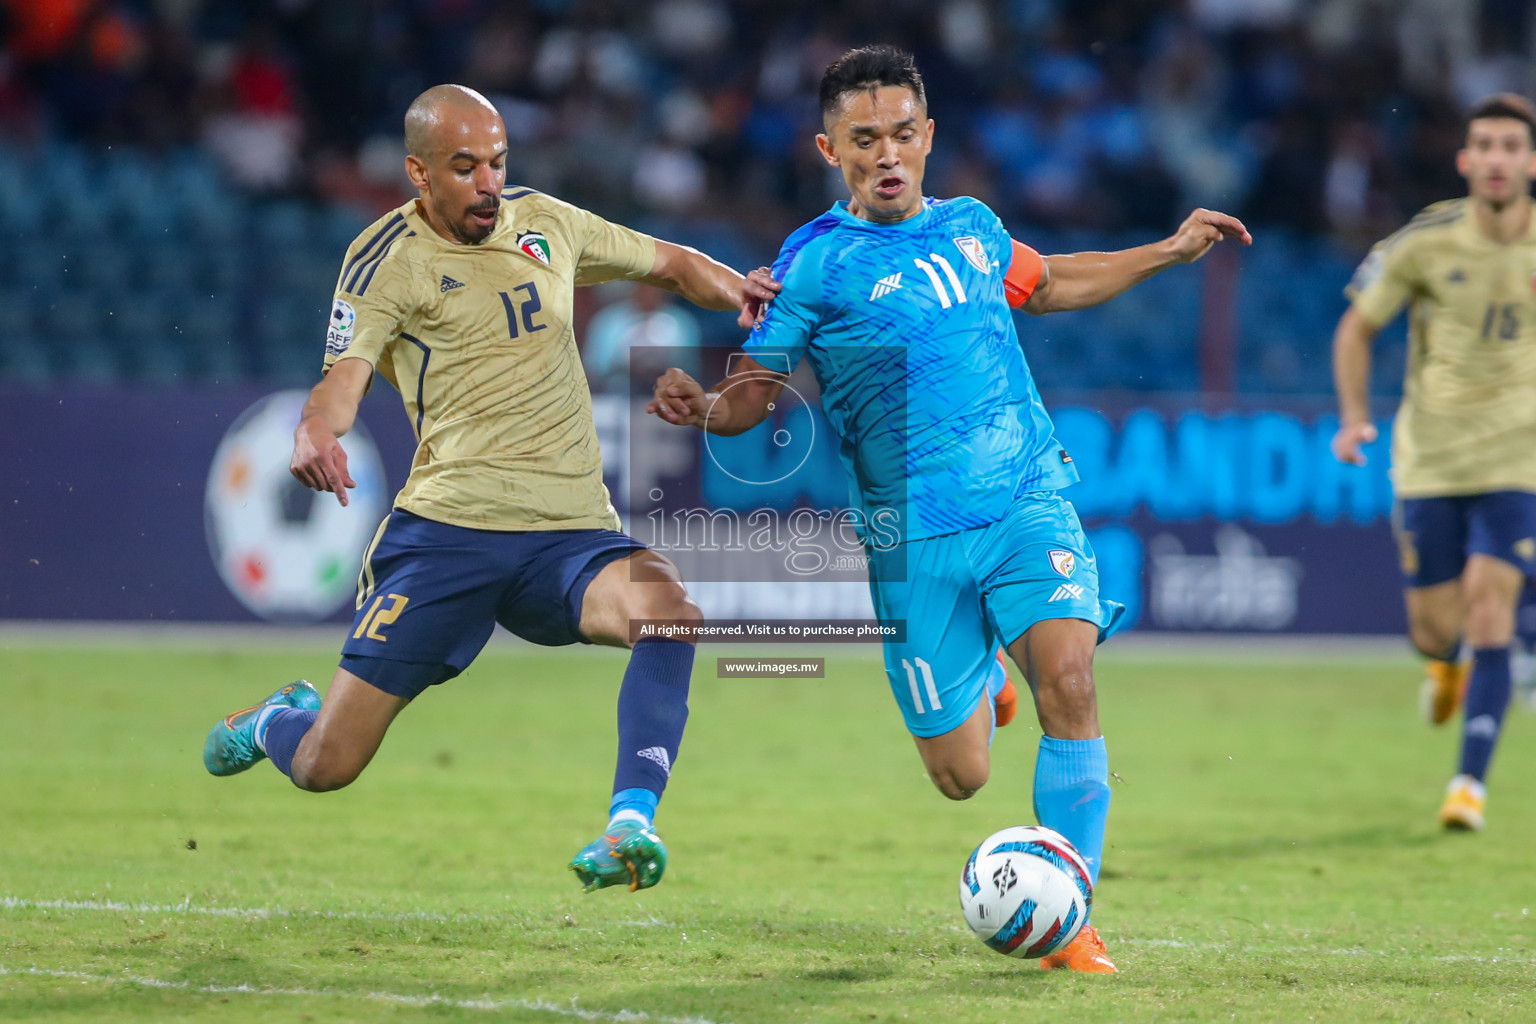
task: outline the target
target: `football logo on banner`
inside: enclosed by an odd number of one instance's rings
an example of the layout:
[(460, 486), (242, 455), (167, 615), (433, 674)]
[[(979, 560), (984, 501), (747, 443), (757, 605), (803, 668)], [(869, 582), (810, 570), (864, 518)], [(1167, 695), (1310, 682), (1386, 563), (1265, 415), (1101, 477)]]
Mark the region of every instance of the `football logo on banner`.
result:
[(535, 232), (527, 232), (517, 237), (516, 242), (519, 249), (547, 266), (551, 264), (550, 250), (547, 240), (543, 234)]
[(305, 390), (289, 390), (266, 396), (240, 415), (223, 438), (210, 465), (204, 500), (206, 534), (213, 563), (230, 592), (250, 611), (263, 619), (283, 621), (317, 621), (352, 603), (361, 556), (388, 507), (384, 468), (378, 452), (360, 419), (343, 440), (350, 472), (357, 484), (345, 509), (329, 494), (310, 491), (289, 474), (293, 432), (309, 393)]
[(1075, 555), (1070, 551), (1059, 549), (1053, 549), (1048, 552), (1049, 560), (1054, 570), (1059, 574), (1065, 577), (1071, 577), (1075, 569)]
[(985, 274), (990, 272), (991, 266), (989, 258), (985, 250), (977, 238), (970, 236), (953, 238), (955, 244), (967, 261), (979, 271)]

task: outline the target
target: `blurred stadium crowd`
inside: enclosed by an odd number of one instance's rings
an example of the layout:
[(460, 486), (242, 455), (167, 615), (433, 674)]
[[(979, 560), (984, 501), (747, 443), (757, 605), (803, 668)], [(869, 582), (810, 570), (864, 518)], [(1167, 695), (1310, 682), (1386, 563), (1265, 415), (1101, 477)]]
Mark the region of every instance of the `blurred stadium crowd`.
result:
[[(975, 194), (994, 206), (1016, 235), (1047, 251), (1132, 244), (1165, 234), (1193, 204), (1241, 214), (1262, 239), (1235, 269), (1171, 273), (1099, 310), (1035, 323), (1024, 337), (1043, 387), (1326, 392), (1327, 347), (1343, 281), (1361, 250), (1429, 202), (1464, 193), (1450, 160), (1462, 137), (1461, 109), (1499, 89), (1531, 93), (1536, 20), (1523, 0), (656, 0), (3, 0), (0, 131), (0, 380), (230, 378), (313, 379), (337, 260), (357, 229), (406, 196), (399, 119), (412, 96), (437, 81), (458, 81), (484, 91), (504, 113), (511, 142), (509, 177), (662, 236), (697, 245), (741, 268), (770, 261), (784, 235), (844, 193), (810, 145), (819, 123), (814, 94), (823, 67), (847, 46), (889, 40), (914, 50), (927, 79), (938, 136), (926, 187), (932, 195)], [(1197, 336), (1211, 331), (1212, 289), (1225, 292), (1233, 366), (1213, 381)], [(679, 333), (722, 345), (738, 339), (729, 317), (702, 317)], [(1385, 358), (1380, 380), (1390, 387), (1401, 362)]]

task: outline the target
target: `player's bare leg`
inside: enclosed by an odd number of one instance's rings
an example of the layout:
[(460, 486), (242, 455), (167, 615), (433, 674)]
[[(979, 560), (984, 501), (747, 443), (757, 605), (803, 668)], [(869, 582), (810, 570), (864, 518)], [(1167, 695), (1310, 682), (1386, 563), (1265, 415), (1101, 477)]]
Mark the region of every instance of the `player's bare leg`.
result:
[(583, 636), (594, 643), (631, 648), (632, 656), (625, 673), (618, 704), (618, 758), (608, 824), (604, 834), (577, 853), (570, 865), (586, 891), (621, 884), (634, 890), (655, 885), (664, 873), (668, 854), (651, 822), (676, 758), (687, 716), (687, 697), (694, 652), (691, 636), (649, 637), (638, 634), (633, 625), (640, 622), (666, 623), (686, 630), (702, 622), (702, 613), (687, 595), (676, 568), (663, 555), (643, 549), (606, 565), (591, 581), (583, 598), (579, 627)]
[[(1034, 796), (1036, 816), (1040, 823), (1059, 832), (1074, 844), (1087, 862), (1096, 884), (1102, 857), (1105, 825), (1110, 798), (1107, 762), (1097, 716), (1097, 702), (1092, 663), (1100, 632), (1094, 623), (1076, 619), (1048, 619), (1036, 623), (1008, 648), (1030, 685), (1043, 735), (1036, 765)], [(1089, 973), (1117, 973), (1095, 928), (1090, 923), (1062, 950), (1040, 960), (1043, 969), (1066, 969)]]
[(1460, 656), (1465, 615), (1463, 579), (1459, 578), (1430, 586), (1409, 588), (1405, 591), (1410, 641), (1428, 660), (1420, 696), (1422, 712), (1431, 724), (1439, 725), (1451, 720), (1465, 695), (1470, 667)]
[(943, 795), (952, 800), (965, 800), (975, 795), (987, 782), (990, 768), (989, 743), (993, 726), (992, 712), (989, 706), (991, 698), (984, 690), (973, 713), (959, 726), (946, 733), (931, 737), (913, 737), (930, 779)]
[(579, 628), (584, 637), (597, 645), (634, 647), (630, 624), (639, 621), (667, 620), (688, 626), (702, 623), (702, 613), (687, 594), (678, 571), (669, 560), (655, 551), (642, 550), (608, 564), (593, 579), (583, 600)]
[(1514, 635), (1516, 610), (1525, 579), (1522, 571), (1506, 561), (1479, 553), (1469, 557), (1461, 582), (1465, 612), (1465, 632), (1473, 653), (1471, 678), (1467, 691), (1457, 774), (1450, 783), (1438, 818), (1444, 828), (1474, 831), (1482, 829), (1485, 798), (1484, 782), (1511, 694), (1510, 645)]
[(1098, 626), (1080, 619), (1047, 619), (1037, 623), (1009, 646), (1009, 652), (1029, 683), (1042, 729), (1046, 736), (1070, 740), (1094, 739), (1100, 737), (1092, 662), (1098, 639)]
[[(337, 668), (317, 717), (299, 741), (292, 756), (290, 776), (296, 786), (307, 791), (322, 792), (339, 789), (355, 781), (377, 751), (390, 724), (409, 701), (381, 690), (345, 669)], [(269, 749), (281, 740), (268, 728)], [(288, 723), (275, 723), (280, 732)]]

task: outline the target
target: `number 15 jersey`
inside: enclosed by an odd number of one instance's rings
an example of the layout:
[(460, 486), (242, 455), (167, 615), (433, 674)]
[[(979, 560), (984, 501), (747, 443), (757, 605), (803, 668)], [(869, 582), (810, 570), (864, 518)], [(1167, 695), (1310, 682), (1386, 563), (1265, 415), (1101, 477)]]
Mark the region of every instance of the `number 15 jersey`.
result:
[(1345, 290), (1359, 314), (1373, 326), (1383, 326), (1409, 305), (1408, 360), (1404, 391), (1392, 436), (1392, 475), (1397, 495), (1409, 498), (1466, 495), (1511, 490), (1536, 492), (1536, 222), (1521, 239), (1500, 246), (1478, 230), (1469, 198), (1432, 204), (1396, 233), (1376, 245)]
[(1060, 489), (1078, 480), (1075, 468), (1059, 444), (1023, 356), (1003, 287), (1013, 243), (998, 217), (979, 200), (964, 197), (943, 201), (928, 198), (917, 216), (889, 225), (854, 217), (843, 201), (787, 238), (773, 271), (784, 287), (746, 343), (743, 351), (770, 370), (791, 371), (807, 356), (822, 391), (823, 411), (842, 441), (840, 452), (854, 503), (869, 521), (879, 522), (889, 508), (900, 513), (899, 539), (915, 540), (978, 527), (1001, 519), (1021, 492)]
[(419, 441), (409, 477), (394, 505), (428, 519), (462, 527), (498, 530), (620, 529), (605, 486), (590, 397), (571, 325), (574, 286), (649, 275), (655, 260), (655, 240), (530, 189), (508, 189), (502, 196), (496, 227), (481, 244), (455, 244), (431, 229), (413, 199), (368, 227), (348, 249), (337, 285), (327, 335), (325, 367), (345, 358), (364, 358), (400, 392)]

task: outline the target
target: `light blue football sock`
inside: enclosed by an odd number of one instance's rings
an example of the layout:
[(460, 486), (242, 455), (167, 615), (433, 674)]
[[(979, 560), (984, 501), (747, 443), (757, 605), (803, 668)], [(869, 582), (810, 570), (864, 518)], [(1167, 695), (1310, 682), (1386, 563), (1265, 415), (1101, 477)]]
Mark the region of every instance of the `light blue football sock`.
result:
[(660, 795), (650, 790), (642, 788), (630, 788), (615, 793), (610, 804), (610, 825), (626, 820), (635, 821), (647, 827), (652, 826)]
[(1040, 742), (1035, 770), (1033, 795), (1035, 815), (1039, 823), (1060, 833), (1077, 849), (1087, 864), (1095, 885), (1098, 878), (1104, 842), (1106, 822), (1111, 796), (1108, 784), (1107, 754), (1104, 739), (1066, 740), (1043, 736)]

